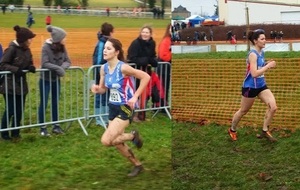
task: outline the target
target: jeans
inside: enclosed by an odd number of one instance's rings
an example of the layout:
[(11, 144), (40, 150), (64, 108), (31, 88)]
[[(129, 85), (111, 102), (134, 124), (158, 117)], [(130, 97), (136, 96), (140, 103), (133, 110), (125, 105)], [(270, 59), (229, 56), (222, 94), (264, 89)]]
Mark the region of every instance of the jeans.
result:
[[(15, 105), (14, 102), (14, 95), (8, 94), (7, 95), (7, 100), (6, 98), (6, 94), (3, 94), (4, 99), (6, 104), (5, 110), (2, 117), (1, 126), (2, 129), (6, 129), (9, 125), (10, 120), (12, 119), (11, 127), (16, 127), (20, 126), (20, 122), (22, 118), (22, 114), (25, 104), (26, 95), (15, 95)], [(18, 137), (19, 135), (20, 130), (18, 129), (14, 129), (16, 130), (12, 130), (11, 133), (12, 137)], [(9, 135), (9, 131), (3, 131), (1, 134), (2, 137), (8, 137)], [(15, 107), (15, 112), (14, 110)]]
[(61, 84), (60, 86), (60, 81), (59, 79), (55, 81), (49, 81), (41, 79), (40, 79), (39, 83), (40, 97), (40, 104), (38, 113), (39, 121), (40, 123), (44, 123), (45, 121), (46, 110), (50, 92), (51, 94), (51, 106), (52, 120), (50, 121), (57, 121), (58, 119), (58, 111), (59, 99)]

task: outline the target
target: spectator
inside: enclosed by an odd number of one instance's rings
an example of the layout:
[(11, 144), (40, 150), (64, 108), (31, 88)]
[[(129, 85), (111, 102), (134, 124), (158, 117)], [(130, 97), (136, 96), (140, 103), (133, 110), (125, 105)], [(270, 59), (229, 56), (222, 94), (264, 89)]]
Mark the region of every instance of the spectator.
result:
[(52, 19), (50, 15), (48, 15), (45, 20), (46, 25), (51, 25), (51, 23)]
[(199, 41), (200, 39), (200, 35), (199, 31), (195, 30), (197, 31), (194, 31), (194, 34), (193, 41)]
[(232, 44), (236, 44), (237, 43), (236, 36), (237, 35), (232, 35), (230, 42)]
[(154, 7), (152, 8), (153, 16), (154, 19), (157, 18), (157, 9), (158, 8)]
[(212, 27), (210, 27), (210, 31), (208, 32), (210, 32), (210, 36), (209, 37), (210, 41), (213, 41), (213, 35), (214, 37)]
[[(49, 25), (47, 27), (47, 31), (51, 34), (51, 38), (47, 39), (44, 43), (42, 49), (41, 68), (51, 70), (46, 72), (41, 72), (39, 83), (40, 95), (40, 103), (38, 113), (38, 118), (40, 123), (45, 123), (45, 115), (49, 97), (50, 92), (51, 94), (51, 106), (52, 122), (58, 121), (59, 116), (58, 115), (59, 100), (60, 88), (60, 77), (63, 77), (65, 75), (65, 71), (71, 64), (67, 51), (65, 47), (66, 32), (61, 28)], [(52, 133), (56, 134), (60, 134), (64, 133), (59, 124), (53, 124)], [(50, 136), (50, 133), (48, 133), (46, 126), (42, 126), (39, 133), (43, 136)]]
[[(35, 68), (33, 62), (30, 47), (32, 40), (36, 35), (31, 31), (27, 28), (16, 25), (14, 29), (16, 32), (16, 40), (10, 42), (9, 47), (5, 51), (1, 60), (0, 61), (0, 71), (10, 71), (14, 74), (7, 75), (7, 82), (3, 82), (0, 85), (0, 93), (3, 94), (5, 105), (6, 103), (5, 109), (3, 113), (1, 124), (1, 129), (7, 129), (11, 120), (11, 128), (20, 126), (20, 123), (22, 116), (28, 90), (28, 86), (26, 78), (26, 73), (23, 72), (23, 70), (28, 70), (33, 73), (35, 72)], [(6, 140), (17, 139), (21, 138), (19, 129), (11, 130), (11, 136), (9, 135), (9, 131), (5, 131), (1, 132), (2, 139)]]
[(233, 34), (231, 30), (227, 32), (226, 35), (226, 42), (229, 41), (233, 40), (232, 39)]
[[(150, 67), (146, 67), (149, 65), (153, 67), (157, 67), (157, 63), (156, 54), (155, 50), (156, 44), (152, 37), (153, 32), (151, 27), (149, 26), (144, 26), (141, 30), (139, 35), (130, 45), (128, 49), (127, 59), (129, 63), (134, 63), (137, 65), (137, 69), (139, 69), (146, 72), (149, 68)], [(137, 122), (142, 121), (144, 121), (146, 117), (146, 112), (142, 111), (137, 113), (139, 114), (135, 114), (133, 120)], [(146, 93), (143, 93), (140, 98), (139, 103), (139, 107), (140, 109), (144, 109), (146, 105)], [(137, 80), (136, 81), (136, 88), (138, 88), (141, 81)]]
[[(181, 28), (182, 30), (186, 28), (187, 26), (188, 25), (184, 22), (181, 23)], [(180, 31), (180, 26), (179, 29)]]
[(171, 46), (171, 24), (168, 24), (166, 30), (162, 39), (158, 47), (158, 57), (160, 61), (165, 62), (169, 62), (170, 64), (163, 64), (159, 66), (157, 71), (164, 90), (164, 97), (160, 99), (160, 106), (165, 106), (168, 104), (169, 96), (170, 84), (171, 68), (171, 61), (172, 57)]
[(273, 36), (274, 42), (278, 42), (277, 41), (278, 34), (276, 30), (273, 32)]
[(11, 3), (8, 7), (8, 8), (11, 12), (12, 14), (14, 12), (15, 8), (16, 7), (12, 4)]
[(107, 17), (111, 16), (110, 15), (110, 8), (108, 6), (106, 9)]
[(32, 12), (31, 11), (31, 5), (29, 3), (27, 6), (28, 13)]
[(161, 13), (161, 19), (164, 19), (165, 10), (166, 9), (162, 8)]
[[(107, 62), (104, 58), (103, 55), (104, 46), (108, 39), (112, 37), (113, 36), (114, 28), (111, 24), (110, 24), (106, 22), (101, 25), (101, 29), (100, 30), (97, 34), (98, 41), (93, 54), (93, 65), (102, 65)], [(108, 113), (108, 103), (109, 91), (108, 89), (105, 93), (101, 94), (96, 94), (95, 97), (95, 106), (94, 104), (95, 109), (95, 113), (96, 115)], [(104, 116), (102, 117), (104, 122), (103, 124), (100, 118), (101, 117), (96, 117), (96, 125), (100, 125), (104, 127), (105, 128), (108, 124), (108, 116)], [(95, 69), (94, 78), (96, 84), (99, 85), (100, 79), (100, 68)]]
[(27, 17), (27, 22), (26, 23), (28, 27), (28, 28), (32, 28), (31, 27), (35, 22), (33, 17), (33, 13), (31, 12), (30, 11)]
[(278, 34), (279, 41), (282, 42), (283, 38), (283, 32), (281, 30)]
[(6, 5), (4, 4), (2, 4), (1, 9), (2, 9), (2, 13), (5, 14), (6, 12)]
[(245, 42), (246, 41), (246, 37), (247, 33), (245, 30), (243, 33), (243, 41)]
[(57, 12), (60, 13), (61, 11), (61, 6), (59, 5), (57, 5)]

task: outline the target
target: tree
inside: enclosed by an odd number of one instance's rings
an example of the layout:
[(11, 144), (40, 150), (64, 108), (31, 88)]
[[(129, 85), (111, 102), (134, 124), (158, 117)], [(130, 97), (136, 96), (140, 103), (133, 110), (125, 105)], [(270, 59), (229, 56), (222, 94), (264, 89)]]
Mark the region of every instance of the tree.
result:
[(149, 8), (151, 9), (155, 7), (156, 0), (148, 0)]
[(51, 6), (52, 5), (52, 1), (54, 0), (43, 0), (44, 6)]
[(164, 9), (166, 5), (166, 0), (161, 0), (161, 8)]
[(10, 4), (19, 5), (23, 5), (24, 4), (24, 0), (0, 0), (0, 4), (6, 4), (6, 5)]
[(54, 5), (56, 6), (61, 5), (59, 6), (63, 6), (63, 0), (54, 0)]
[(78, 2), (81, 6), (81, 7), (85, 8), (88, 7), (88, 0), (78, 0)]

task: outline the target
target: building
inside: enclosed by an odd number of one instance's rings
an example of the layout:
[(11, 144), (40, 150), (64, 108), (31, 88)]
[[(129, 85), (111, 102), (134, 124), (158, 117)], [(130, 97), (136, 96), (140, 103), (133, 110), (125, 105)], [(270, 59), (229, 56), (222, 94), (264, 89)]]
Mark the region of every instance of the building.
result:
[(177, 17), (183, 18), (187, 18), (191, 16), (191, 12), (186, 9), (186, 8), (180, 5), (181, 6), (179, 6), (172, 11), (172, 18), (179, 18)]
[(271, 24), (275, 23), (294, 24), (300, 24), (300, 1), (296, 0), (278, 0), (274, 1), (270, 0), (218, 0), (219, 12), (219, 20), (225, 22), (225, 25), (247, 25), (247, 11), (248, 9), (249, 20), (249, 24)]

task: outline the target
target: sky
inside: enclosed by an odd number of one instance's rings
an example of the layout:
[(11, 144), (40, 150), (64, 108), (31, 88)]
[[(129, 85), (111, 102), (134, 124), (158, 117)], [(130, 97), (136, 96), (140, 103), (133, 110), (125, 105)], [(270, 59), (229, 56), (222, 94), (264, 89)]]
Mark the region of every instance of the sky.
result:
[(217, 0), (172, 0), (172, 11), (180, 5), (187, 8), (187, 10), (191, 12), (191, 15), (201, 15), (210, 16), (214, 15), (215, 11), (215, 9), (214, 5), (217, 5)]

